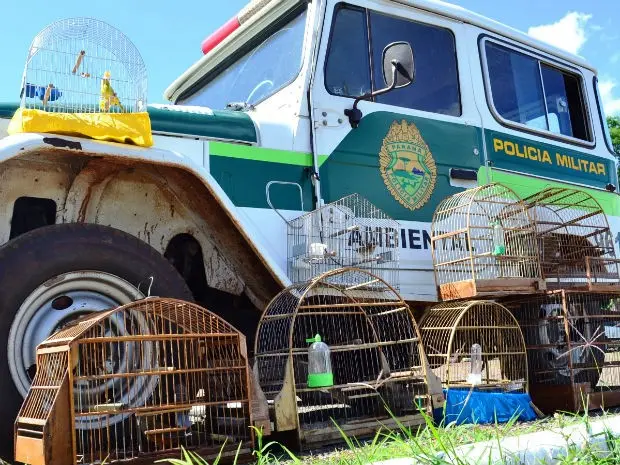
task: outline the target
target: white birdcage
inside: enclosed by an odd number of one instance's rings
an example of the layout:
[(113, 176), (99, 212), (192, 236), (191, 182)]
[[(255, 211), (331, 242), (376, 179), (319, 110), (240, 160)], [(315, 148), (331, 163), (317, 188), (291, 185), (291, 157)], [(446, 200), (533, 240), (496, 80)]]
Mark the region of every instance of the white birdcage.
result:
[(346, 267), (356, 267), (375, 274), (395, 288), (399, 289), (399, 224), (380, 209), (358, 194), (352, 194), (288, 222), (288, 275), (293, 283), (308, 281), (321, 274), (334, 269)]
[(22, 79), (21, 98), (21, 107), (55, 112), (84, 113), (112, 113), (141, 112), (146, 110), (147, 86), (146, 68), (138, 49), (123, 33), (104, 22), (89, 18), (70, 18), (57, 21), (44, 28), (34, 39), (30, 47)]

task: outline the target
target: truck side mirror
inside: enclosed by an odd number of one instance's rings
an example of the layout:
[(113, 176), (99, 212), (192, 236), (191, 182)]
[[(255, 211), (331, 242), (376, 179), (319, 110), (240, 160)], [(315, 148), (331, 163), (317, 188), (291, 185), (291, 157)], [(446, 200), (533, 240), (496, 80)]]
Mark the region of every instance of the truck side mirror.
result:
[(383, 51), (383, 78), (388, 90), (402, 88), (408, 86), (413, 82), (415, 73), (414, 64), (413, 52), (409, 43), (405, 42), (395, 42), (386, 46)]
[(395, 89), (405, 87), (411, 84), (414, 80), (415, 68), (414, 64), (413, 51), (409, 43), (400, 41), (388, 44), (383, 51), (383, 77), (386, 87), (382, 89), (367, 93), (356, 98), (352, 109), (345, 109), (344, 114), (348, 117), (352, 128), (356, 128), (361, 120), (363, 115), (361, 111), (357, 107), (359, 101), (364, 100), (387, 93)]

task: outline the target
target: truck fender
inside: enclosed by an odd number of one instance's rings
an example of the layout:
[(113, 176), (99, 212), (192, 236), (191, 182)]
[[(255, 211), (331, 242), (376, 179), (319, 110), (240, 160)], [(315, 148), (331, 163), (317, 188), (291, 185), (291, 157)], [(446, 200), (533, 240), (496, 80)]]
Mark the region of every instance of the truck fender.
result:
[[(9, 136), (0, 140), (0, 164), (17, 158), (67, 156), (74, 155), (85, 160), (82, 167), (73, 179), (67, 192), (66, 207), (62, 213), (62, 222), (71, 223), (88, 222), (95, 217), (99, 198), (108, 184), (120, 170), (138, 166), (146, 167), (145, 173), (164, 187), (168, 182), (183, 186), (185, 197), (183, 203), (189, 203), (188, 208), (215, 227), (220, 251), (224, 251), (246, 287), (245, 292), (259, 308), (284, 286), (288, 285), (288, 277), (266, 250), (261, 249), (253, 238), (256, 227), (238, 214), (232, 202), (207, 170), (179, 152), (156, 148), (144, 148), (135, 146), (97, 141), (66, 136), (27, 133)], [(205, 257), (216, 261), (219, 257)]]

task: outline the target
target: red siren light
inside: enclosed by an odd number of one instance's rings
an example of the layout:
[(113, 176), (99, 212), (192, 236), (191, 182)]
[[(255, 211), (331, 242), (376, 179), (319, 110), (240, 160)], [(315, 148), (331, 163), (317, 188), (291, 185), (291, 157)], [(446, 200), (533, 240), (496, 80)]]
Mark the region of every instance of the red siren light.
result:
[(269, 4), (273, 5), (277, 4), (280, 0), (251, 0), (236, 16), (232, 18), (205, 39), (203, 41), (201, 46), (203, 54), (206, 54), (219, 44), (243, 24), (245, 23), (253, 17), (264, 11)]
[(241, 25), (237, 17), (233, 17), (224, 24), (213, 33), (205, 39), (203, 41), (201, 46), (203, 54), (207, 55), (206, 54), (214, 48), (233, 32)]

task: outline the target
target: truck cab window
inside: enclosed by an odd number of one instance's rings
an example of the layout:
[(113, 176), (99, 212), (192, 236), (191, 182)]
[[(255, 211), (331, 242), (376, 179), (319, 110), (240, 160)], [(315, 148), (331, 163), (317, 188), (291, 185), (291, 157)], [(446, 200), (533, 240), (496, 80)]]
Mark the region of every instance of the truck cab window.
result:
[(338, 7), (334, 19), (326, 64), (325, 83), (328, 92), (335, 95), (350, 97), (357, 97), (370, 91), (370, 65), (368, 51), (366, 15), (364, 10), (345, 7)]
[(412, 109), (457, 116), (461, 115), (461, 110), (455, 42), (452, 32), (447, 29), (340, 4), (336, 9), (325, 67), (325, 85), (330, 94), (353, 98), (386, 86), (382, 74), (382, 56), (384, 48), (392, 42), (401, 41), (409, 42), (414, 52), (416, 73), (414, 81), (411, 85), (374, 98), (376, 102)]
[(280, 29), (274, 32), (259, 45), (244, 55), (233, 64), (227, 67), (196, 92), (186, 98), (181, 99), (177, 104), (186, 105), (206, 106), (215, 109), (225, 109), (228, 103), (236, 102), (241, 103), (256, 104), (272, 95), (295, 79), (301, 69), (306, 10)]
[(583, 140), (591, 140), (587, 121), (580, 77), (576, 75), (551, 66), (531, 56), (491, 42), (486, 42), (485, 49), (489, 87), (494, 108), (502, 119), (532, 128)]
[(411, 45), (414, 53), (415, 67), (415, 80), (411, 85), (377, 97), (377, 102), (424, 111), (455, 116), (460, 116), (461, 110), (457, 63), (454, 34), (448, 29), (385, 15), (370, 11), (371, 46), (373, 69), (373, 86), (375, 90), (386, 86), (382, 74), (382, 54), (385, 47), (392, 42), (405, 41)]

